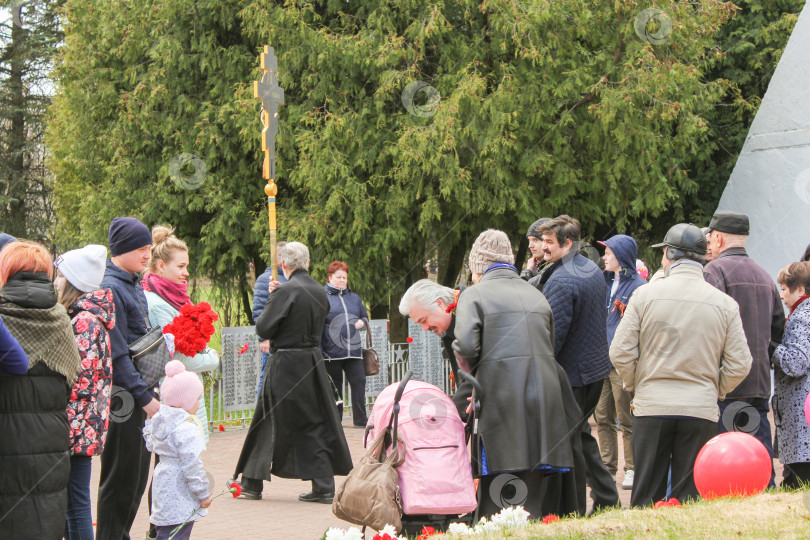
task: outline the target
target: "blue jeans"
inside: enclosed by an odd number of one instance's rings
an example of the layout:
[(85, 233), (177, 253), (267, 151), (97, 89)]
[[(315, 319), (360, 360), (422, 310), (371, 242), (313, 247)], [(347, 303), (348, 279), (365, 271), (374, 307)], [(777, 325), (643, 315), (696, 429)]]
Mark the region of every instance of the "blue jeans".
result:
[(261, 359), (261, 368), (259, 382), (257, 392), (257, 400), (261, 396), (263, 377), (266, 365), (269, 358), (271, 354), (262, 352)]
[(70, 459), (70, 473), (67, 493), (68, 499), (66, 518), (65, 539), (70, 540), (94, 540), (94, 534), (92, 520), (90, 489), (90, 481), (92, 460), (91, 456), (73, 455)]

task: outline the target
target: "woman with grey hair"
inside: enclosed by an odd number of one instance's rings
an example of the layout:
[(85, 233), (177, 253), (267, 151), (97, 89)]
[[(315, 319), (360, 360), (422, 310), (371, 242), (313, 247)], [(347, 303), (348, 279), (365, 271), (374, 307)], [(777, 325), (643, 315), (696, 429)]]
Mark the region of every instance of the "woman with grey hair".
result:
[(478, 511), (484, 516), (495, 514), (504, 507), (504, 494), (499, 492), (496, 479), (506, 473), (516, 476), (525, 487), (524, 507), (534, 520), (549, 514), (583, 513), (585, 509), (585, 481), (581, 458), (577, 426), (579, 411), (566, 375), (554, 358), (552, 311), (548, 301), (538, 290), (519, 277), (509, 239), (504, 232), (491, 229), (481, 233), (472, 246), (469, 263), (475, 285), (467, 289), (459, 300), (453, 347), (458, 356), (461, 369), (473, 373), (483, 388), (484, 401), (478, 420), (481, 451), (481, 483), (479, 487), (483, 495)]

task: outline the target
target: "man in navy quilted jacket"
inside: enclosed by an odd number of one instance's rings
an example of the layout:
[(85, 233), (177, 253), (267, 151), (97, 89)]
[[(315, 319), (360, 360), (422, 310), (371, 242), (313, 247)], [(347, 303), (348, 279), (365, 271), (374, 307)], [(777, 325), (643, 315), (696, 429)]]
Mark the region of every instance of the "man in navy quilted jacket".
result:
[(615, 480), (602, 461), (598, 445), (591, 433), (587, 419), (594, 413), (605, 379), (609, 376), (611, 365), (608, 353), (606, 314), (604, 303), (607, 291), (603, 273), (597, 265), (579, 253), (580, 233), (580, 222), (567, 215), (561, 215), (541, 225), (542, 247), (547, 266), (541, 279), (542, 290), (552, 308), (556, 360), (567, 373), (576, 400), (582, 411), (581, 432), (583, 453), (585, 458), (587, 478), (594, 504), (593, 511), (618, 505), (619, 501)]
[[(265, 307), (269, 298), (269, 285), (272, 278), (272, 266), (268, 265), (264, 272), (257, 277), (254, 287), (254, 295), (252, 317), (254, 324), (255, 324)], [(270, 356), (270, 340), (260, 340), (261, 360), (261, 368), (257, 391), (257, 400), (261, 393), (261, 389), (263, 381), (263, 374), (268, 360)], [(277, 282), (282, 283), (287, 282), (279, 263), (277, 270)], [(278, 254), (287, 243), (283, 241), (278, 241), (276, 248)]]

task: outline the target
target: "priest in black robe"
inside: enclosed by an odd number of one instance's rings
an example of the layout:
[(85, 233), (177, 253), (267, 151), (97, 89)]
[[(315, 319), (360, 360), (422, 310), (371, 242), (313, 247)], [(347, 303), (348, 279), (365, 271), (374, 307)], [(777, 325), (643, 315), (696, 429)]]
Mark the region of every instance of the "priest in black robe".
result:
[(352, 467), (351, 457), (319, 347), (329, 304), (325, 291), (308, 273), (309, 252), (303, 244), (291, 241), (282, 248), (280, 256), (283, 273), (288, 279), (287, 283), (270, 282), (270, 297), (256, 324), (256, 332), (261, 340), (270, 339), (271, 355), (265, 368), (264, 382), (236, 468), (234, 480), (241, 474), (242, 497), (250, 499), (260, 499), (264, 480), (271, 481), (271, 475), (283, 478), (293, 478), (312, 481), (312, 490), (299, 496), (300, 501), (332, 504), (335, 488), (334, 475), (348, 475)]

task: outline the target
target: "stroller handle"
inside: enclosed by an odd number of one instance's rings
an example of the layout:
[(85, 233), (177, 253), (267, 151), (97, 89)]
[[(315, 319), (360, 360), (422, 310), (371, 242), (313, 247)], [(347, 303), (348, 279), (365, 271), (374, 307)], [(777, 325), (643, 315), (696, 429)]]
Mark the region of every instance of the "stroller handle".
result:
[(399, 385), (396, 392), (394, 402), (395, 404), (399, 404), (399, 402), (407, 384), (413, 376), (413, 372), (410, 370), (406, 372), (406, 373)]
[(473, 387), (475, 393), (475, 397), (479, 400), (483, 398), (483, 394), (484, 392), (482, 387), (475, 377), (469, 373), (463, 370), (459, 369), (457, 372), (460, 377), (465, 380), (469, 382)]

